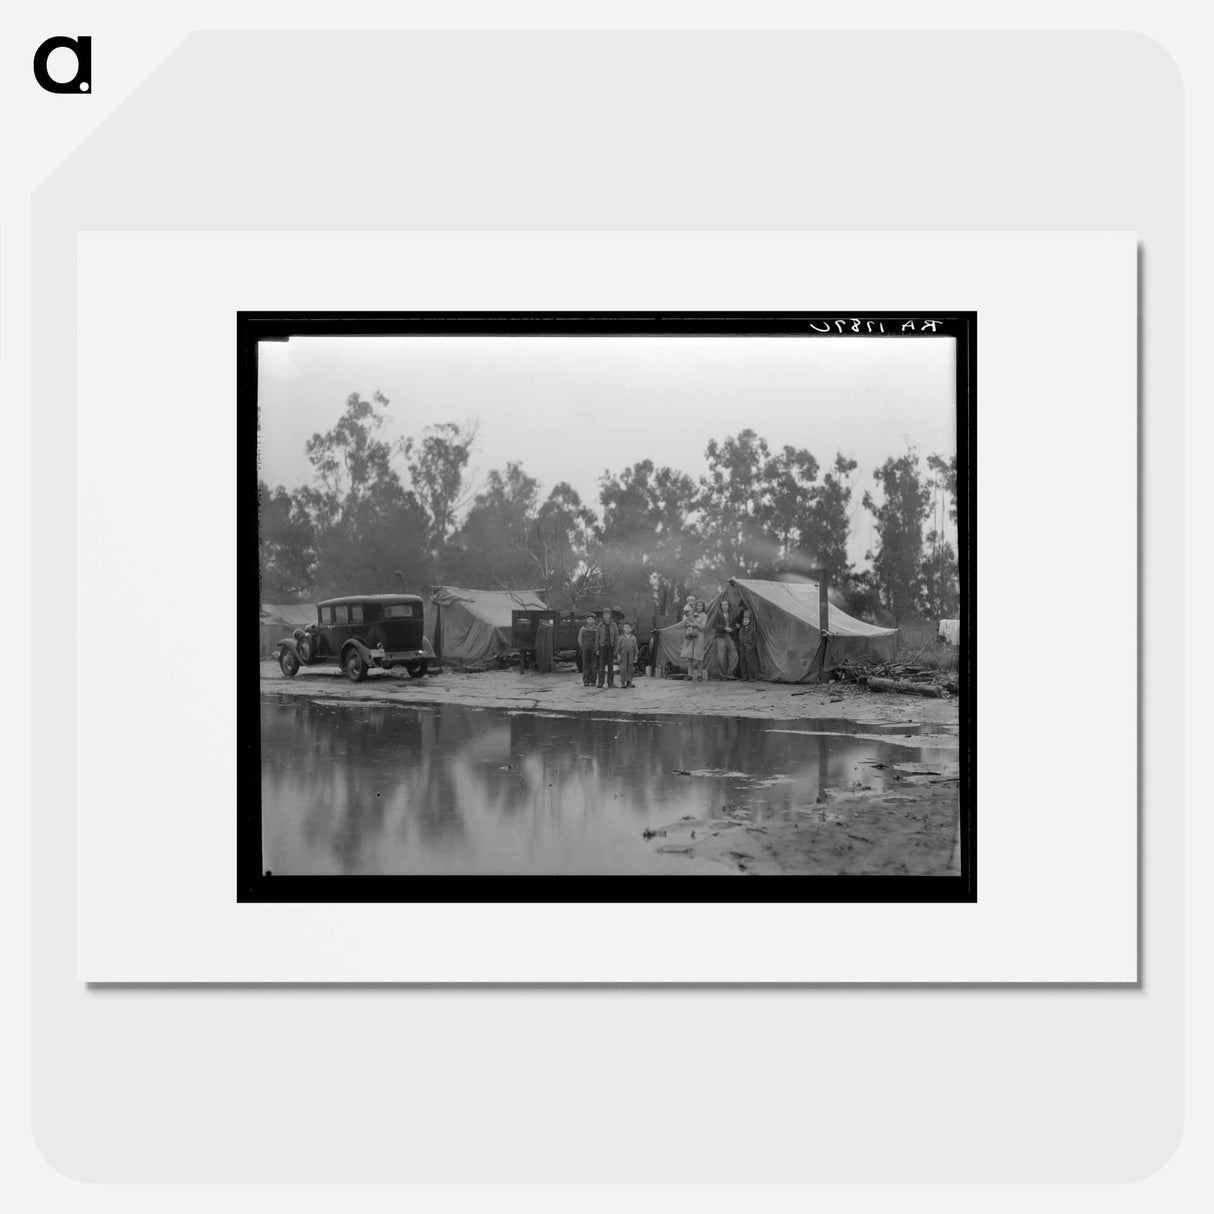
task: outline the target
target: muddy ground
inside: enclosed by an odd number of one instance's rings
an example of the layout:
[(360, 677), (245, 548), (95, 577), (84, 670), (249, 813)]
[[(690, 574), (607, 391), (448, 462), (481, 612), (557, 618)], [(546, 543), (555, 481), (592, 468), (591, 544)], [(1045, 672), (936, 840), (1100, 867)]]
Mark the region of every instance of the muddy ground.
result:
[(959, 872), (957, 850), (959, 701), (871, 692), (851, 684), (799, 686), (637, 678), (634, 690), (585, 688), (575, 669), (544, 675), (507, 670), (472, 673), (447, 672), (411, 680), (404, 671), (376, 672), (359, 685), (348, 682), (334, 667), (302, 672), (292, 679), (283, 676), (274, 661), (260, 663), (263, 694), (345, 702), (448, 704), (544, 713), (601, 713), (608, 708), (613, 716), (677, 714), (825, 722), (831, 731), (846, 721), (856, 734), (925, 749), (930, 763), (895, 763), (870, 787), (863, 778), (846, 787), (823, 789), (816, 804), (800, 808), (790, 821), (753, 822), (749, 806), (739, 803), (721, 816), (679, 816), (645, 836), (654, 853), (655, 871), (673, 872), (685, 862), (689, 871), (736, 874), (947, 874)]
[(783, 874), (816, 875), (954, 875), (959, 873), (957, 826), (957, 784), (955, 764), (945, 763), (932, 772), (923, 771), (909, 776), (894, 791), (826, 790), (815, 807), (808, 807), (792, 822), (771, 821), (755, 825), (746, 806), (733, 806), (725, 819), (684, 817), (653, 834), (652, 842), (658, 854), (684, 856), (691, 862), (708, 862), (744, 875)]

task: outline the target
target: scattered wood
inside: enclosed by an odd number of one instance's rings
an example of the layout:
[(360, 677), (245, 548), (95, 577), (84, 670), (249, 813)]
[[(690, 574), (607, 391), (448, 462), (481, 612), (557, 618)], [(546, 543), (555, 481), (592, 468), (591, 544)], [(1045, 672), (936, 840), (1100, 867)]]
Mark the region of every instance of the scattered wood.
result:
[(879, 690), (890, 690), (888, 683), (912, 684), (918, 687), (935, 687), (940, 691), (911, 691), (911, 694), (923, 694), (938, 698), (944, 694), (959, 695), (959, 675), (955, 669), (940, 669), (934, 666), (917, 664), (913, 659), (909, 660), (883, 661), (876, 659), (849, 660), (832, 671), (831, 678), (837, 683), (851, 683)]
[(942, 689), (939, 685), (932, 683), (922, 683), (874, 677), (870, 677), (867, 682), (867, 686), (872, 690), (877, 691), (919, 695), (934, 698), (942, 698)]

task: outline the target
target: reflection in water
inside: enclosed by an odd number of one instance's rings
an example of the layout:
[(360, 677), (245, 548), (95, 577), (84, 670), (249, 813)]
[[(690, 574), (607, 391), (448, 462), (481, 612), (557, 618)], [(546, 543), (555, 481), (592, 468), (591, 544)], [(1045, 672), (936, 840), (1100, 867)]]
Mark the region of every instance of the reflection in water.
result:
[(263, 697), (261, 712), (264, 867), (281, 874), (600, 874), (654, 872), (654, 853), (642, 833), (686, 816), (722, 816), (726, 808), (748, 808), (755, 823), (807, 811), (825, 788), (882, 787), (883, 764), (941, 760), (941, 753), (855, 736), (847, 722), (815, 722), (807, 734), (805, 722), (699, 717), (622, 718), (524, 713), (450, 706), (417, 707)]

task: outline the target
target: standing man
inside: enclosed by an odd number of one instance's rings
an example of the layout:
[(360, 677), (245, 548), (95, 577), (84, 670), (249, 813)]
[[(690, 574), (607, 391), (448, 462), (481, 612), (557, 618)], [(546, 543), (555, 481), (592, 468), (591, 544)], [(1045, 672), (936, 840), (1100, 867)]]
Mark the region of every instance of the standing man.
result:
[(595, 618), (592, 614), (587, 616), (584, 625), (580, 628), (577, 639), (581, 660), (583, 685), (589, 687), (594, 685), (596, 673), (597, 628)]
[(616, 647), (618, 643), (618, 627), (613, 618), (612, 613), (609, 609), (602, 612), (596, 635), (597, 685), (600, 689), (604, 687), (604, 677), (606, 676), (608, 687), (614, 688), (614, 662)]
[(734, 637), (735, 627), (730, 615), (729, 600), (723, 588), (714, 620), (716, 643), (716, 656), (722, 679), (734, 678), (738, 657)]

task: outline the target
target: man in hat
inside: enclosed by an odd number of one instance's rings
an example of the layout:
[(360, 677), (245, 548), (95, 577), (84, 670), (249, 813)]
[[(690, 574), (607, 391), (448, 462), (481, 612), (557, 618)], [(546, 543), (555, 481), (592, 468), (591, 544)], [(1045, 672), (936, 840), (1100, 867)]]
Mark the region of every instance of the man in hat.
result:
[(608, 688), (614, 688), (615, 684), (614, 658), (618, 641), (619, 631), (612, 612), (606, 609), (602, 612), (600, 622), (597, 627), (596, 650), (597, 687), (603, 688), (605, 676)]

